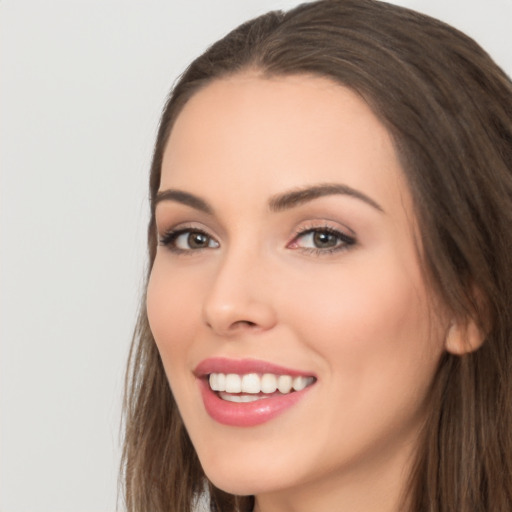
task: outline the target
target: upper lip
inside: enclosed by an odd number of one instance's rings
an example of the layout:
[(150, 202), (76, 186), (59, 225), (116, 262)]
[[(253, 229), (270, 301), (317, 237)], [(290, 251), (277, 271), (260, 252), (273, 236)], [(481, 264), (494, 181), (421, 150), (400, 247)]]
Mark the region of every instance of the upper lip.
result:
[(233, 359), (218, 357), (212, 358), (208, 358), (200, 362), (194, 370), (194, 374), (199, 378), (204, 377), (212, 373), (237, 374), (241, 375), (245, 374), (254, 373), (262, 374), (269, 373), (278, 375), (303, 376), (307, 376), (316, 377), (312, 372), (289, 368), (263, 360), (249, 359)]

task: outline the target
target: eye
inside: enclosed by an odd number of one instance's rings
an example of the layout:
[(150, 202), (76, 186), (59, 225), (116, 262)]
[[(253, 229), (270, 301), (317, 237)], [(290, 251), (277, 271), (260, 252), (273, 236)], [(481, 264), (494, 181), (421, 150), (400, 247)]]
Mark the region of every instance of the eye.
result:
[(160, 240), (160, 244), (167, 247), (174, 252), (188, 252), (211, 248), (215, 248), (219, 247), (219, 243), (213, 238), (205, 232), (196, 228), (181, 228), (183, 229), (172, 230), (166, 233)]
[(288, 247), (294, 249), (303, 249), (307, 251), (319, 254), (324, 253), (329, 253), (343, 250), (356, 243), (356, 239), (352, 236), (335, 229), (328, 227), (312, 228), (299, 232)]

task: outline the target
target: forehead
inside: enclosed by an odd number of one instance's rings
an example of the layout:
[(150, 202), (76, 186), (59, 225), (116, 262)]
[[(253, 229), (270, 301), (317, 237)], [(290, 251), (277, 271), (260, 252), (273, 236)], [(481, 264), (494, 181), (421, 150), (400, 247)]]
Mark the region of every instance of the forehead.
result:
[(269, 195), (288, 189), (324, 182), (338, 182), (360, 190), (378, 200), (392, 203), (404, 195), (408, 196), (391, 136), (367, 104), (357, 93), (326, 78), (304, 75), (268, 78), (248, 73), (214, 81), (191, 97), (177, 118), (165, 149), (162, 170), (161, 189), (178, 188), (196, 193), (225, 194), (225, 200), (229, 199), (229, 190), (236, 189), (238, 197), (252, 198), (260, 192)]

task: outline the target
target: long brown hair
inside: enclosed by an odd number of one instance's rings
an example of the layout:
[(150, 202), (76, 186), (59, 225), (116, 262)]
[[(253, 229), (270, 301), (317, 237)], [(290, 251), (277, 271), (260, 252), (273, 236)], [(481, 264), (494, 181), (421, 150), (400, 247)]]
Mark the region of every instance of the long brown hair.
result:
[[(288, 12), (272, 12), (241, 25), (207, 50), (189, 66), (172, 91), (163, 112), (152, 161), (150, 181), (151, 215), (148, 232), (149, 272), (155, 255), (156, 241), (153, 201), (159, 186), (163, 151), (176, 117), (190, 97), (213, 80), (251, 68), (265, 75), (314, 74), (329, 78), (358, 92), (390, 130), (412, 194), (421, 235), (421, 257), (433, 291), (458, 319), (473, 319), (487, 335), (481, 349), (461, 356), (443, 355), (429, 396), (429, 410), (408, 490), (408, 508), (412, 511), (447, 512), (510, 512), (512, 503), (512, 85), (508, 77), (474, 41), (446, 24), (406, 9), (373, 0), (324, 0), (300, 6)], [(143, 299), (132, 346), (126, 382), (124, 427), (125, 437), (122, 464), (126, 504), (129, 512), (189, 512), (199, 496), (209, 496), (211, 511), (233, 512), (252, 509), (253, 498), (232, 496), (213, 487), (206, 479), (177, 410), (148, 323)]]

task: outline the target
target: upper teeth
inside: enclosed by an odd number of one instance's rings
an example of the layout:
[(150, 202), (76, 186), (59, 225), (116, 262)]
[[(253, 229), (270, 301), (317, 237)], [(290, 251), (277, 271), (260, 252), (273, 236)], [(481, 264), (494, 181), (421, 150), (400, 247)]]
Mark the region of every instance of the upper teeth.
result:
[(252, 394), (263, 393), (273, 393), (277, 390), (281, 393), (288, 393), (293, 390), (298, 392), (314, 382), (314, 378), (302, 376), (294, 377), (288, 375), (262, 374), (252, 373), (241, 375), (235, 374), (213, 373), (209, 375), (209, 383), (212, 390), (215, 391), (231, 393), (248, 393)]

